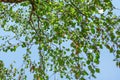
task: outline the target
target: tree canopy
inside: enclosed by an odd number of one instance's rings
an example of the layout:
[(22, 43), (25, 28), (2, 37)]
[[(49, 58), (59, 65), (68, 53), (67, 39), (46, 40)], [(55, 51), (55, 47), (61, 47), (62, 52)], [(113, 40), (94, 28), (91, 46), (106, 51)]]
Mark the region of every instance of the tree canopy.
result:
[[(8, 51), (15, 52), (18, 47), (26, 48), (26, 52), (23, 56), (24, 62), (24, 66), (21, 67), (20, 71), (16, 69), (12, 64), (10, 69), (9, 69), (4, 66), (4, 61), (0, 60), (0, 80), (3, 79), (16, 79), (20, 80), (27, 79), (27, 75), (24, 72), (28, 69), (30, 73), (33, 73), (34, 79), (37, 80), (48, 80), (49, 76), (48, 72), (51, 71), (55, 73), (59, 73), (61, 78), (65, 78), (70, 80), (75, 79), (82, 80), (86, 80), (86, 78), (94, 77), (95, 79), (95, 73), (100, 73), (100, 69), (96, 66), (99, 64), (100, 53), (100, 49), (103, 49), (103, 47), (106, 47), (115, 57), (116, 66), (120, 67), (120, 29), (119, 25), (120, 19), (118, 16), (113, 13), (113, 11), (115, 8), (112, 3), (111, 0), (0, 0), (0, 27), (6, 32), (11, 32), (15, 35), (11, 36), (0, 36), (0, 39), (4, 41), (5, 42), (0, 45), (0, 50), (6, 52)], [(32, 46), (36, 46), (38, 50), (39, 60), (37, 61), (33, 61), (30, 56), (32, 54), (31, 50)], [(37, 58), (37, 55), (33, 55), (36, 56)]]

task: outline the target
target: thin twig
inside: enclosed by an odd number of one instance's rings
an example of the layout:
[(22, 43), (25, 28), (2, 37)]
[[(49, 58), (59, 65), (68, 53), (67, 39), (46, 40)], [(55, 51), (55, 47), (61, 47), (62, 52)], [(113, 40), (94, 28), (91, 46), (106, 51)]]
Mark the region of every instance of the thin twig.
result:
[(85, 16), (87, 15), (83, 14), (81, 10), (70, 0), (72, 6), (75, 7), (78, 12), (83, 15)]

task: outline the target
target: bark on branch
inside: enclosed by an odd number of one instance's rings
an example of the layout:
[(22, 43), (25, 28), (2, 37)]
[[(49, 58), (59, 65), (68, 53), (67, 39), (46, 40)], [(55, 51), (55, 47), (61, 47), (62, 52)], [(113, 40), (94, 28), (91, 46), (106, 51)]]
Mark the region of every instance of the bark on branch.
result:
[(0, 0), (0, 2), (11, 3), (20, 3), (24, 1), (27, 1), (25, 0)]

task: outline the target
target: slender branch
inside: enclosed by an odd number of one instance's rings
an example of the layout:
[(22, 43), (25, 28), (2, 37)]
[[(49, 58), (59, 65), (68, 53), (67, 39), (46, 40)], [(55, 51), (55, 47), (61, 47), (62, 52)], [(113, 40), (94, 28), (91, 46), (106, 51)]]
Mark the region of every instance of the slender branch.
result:
[(32, 25), (33, 23), (32, 19), (29, 20), (30, 26), (33, 30), (34, 30), (37, 35), (38, 33), (34, 26)]
[(28, 0), (0, 0), (0, 2), (11, 3), (20, 3)]
[(38, 21), (37, 19), (38, 29), (40, 29), (40, 18), (37, 14)]
[(120, 8), (114, 7), (114, 9), (119, 10), (120, 10)]
[(70, 0), (71, 5), (76, 8), (77, 11), (81, 14), (85, 16), (85, 14), (83, 14), (81, 10)]

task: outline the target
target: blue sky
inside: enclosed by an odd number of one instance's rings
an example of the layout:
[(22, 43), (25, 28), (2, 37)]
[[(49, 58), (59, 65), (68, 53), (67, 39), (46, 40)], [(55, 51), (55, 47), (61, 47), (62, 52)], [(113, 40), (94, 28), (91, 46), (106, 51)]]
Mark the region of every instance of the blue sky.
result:
[[(120, 80), (120, 68), (116, 67), (115, 62), (113, 62), (114, 56), (110, 53), (109, 52), (106, 48), (105, 48), (101, 50), (100, 65), (98, 65), (100, 69), (101, 70), (99, 74), (97, 74), (96, 73), (97, 77), (96, 79), (91, 79), (94, 80)], [(9, 51), (8, 53), (0, 52), (0, 60), (3, 60), (5, 62), (5, 66), (8, 67), (9, 67), (10, 62), (11, 63), (13, 63), (14, 60), (16, 60), (16, 64), (18, 65), (14, 65), (19, 69), (20, 66), (21, 68), (22, 63), (22, 59), (24, 52), (25, 54), (25, 49), (23, 49), (20, 47), (19, 47), (16, 52), (11, 52)], [(115, 7), (120, 8), (120, 0), (113, 0), (113, 3)], [(9, 33), (5, 33), (4, 32), (4, 31), (1, 30), (1, 27), (0, 30), (0, 35), (4, 35), (3, 34), (4, 33), (5, 36), (6, 35)], [(118, 15), (120, 15), (120, 10), (114, 10), (114, 13)], [(37, 49), (34, 48), (36, 47), (32, 47), (32, 52), (35, 53), (37, 53)], [(36, 58), (33, 53), (32, 58), (35, 60)], [(2, 43), (1, 40), (0, 43)], [(52, 80), (52, 78), (49, 79)], [(30, 75), (29, 73), (28, 75)], [(53, 75), (52, 77), (54, 77)]]
[[(91, 79), (94, 80), (120, 80), (120, 68), (116, 67), (115, 62), (113, 62), (114, 56), (105, 48), (102, 50), (101, 50), (100, 65), (99, 66), (101, 71), (100, 74), (97, 74), (97, 79)], [(120, 0), (112, 0), (113, 4), (115, 7), (120, 9)], [(119, 17), (120, 13), (120, 10), (114, 10), (114, 13), (118, 15)]]
[(97, 78), (95, 79), (91, 79), (94, 80), (119, 80), (120, 78), (120, 68), (116, 67), (115, 62), (113, 62), (114, 56), (110, 53), (109, 52), (105, 47), (102, 51), (101, 49), (100, 65), (99, 63), (100, 72), (101, 73), (97, 74)]

